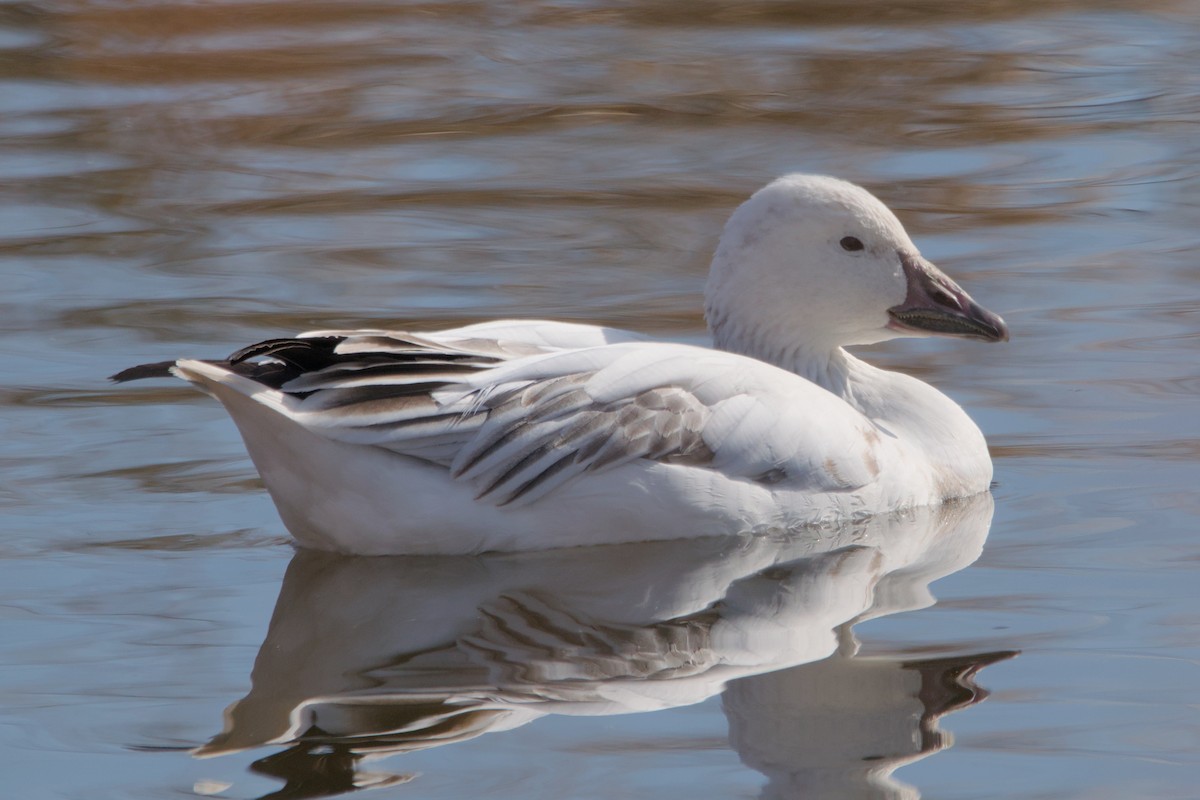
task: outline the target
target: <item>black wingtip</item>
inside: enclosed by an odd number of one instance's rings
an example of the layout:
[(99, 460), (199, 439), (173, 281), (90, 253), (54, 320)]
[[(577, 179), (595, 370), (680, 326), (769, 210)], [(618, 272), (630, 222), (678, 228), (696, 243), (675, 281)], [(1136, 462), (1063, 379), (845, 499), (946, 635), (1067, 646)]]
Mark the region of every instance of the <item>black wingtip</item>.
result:
[(109, 377), (109, 380), (115, 383), (121, 383), (136, 380), (154, 378), (167, 378), (172, 377), (171, 369), (175, 366), (176, 362), (173, 360), (139, 365), (121, 371)]

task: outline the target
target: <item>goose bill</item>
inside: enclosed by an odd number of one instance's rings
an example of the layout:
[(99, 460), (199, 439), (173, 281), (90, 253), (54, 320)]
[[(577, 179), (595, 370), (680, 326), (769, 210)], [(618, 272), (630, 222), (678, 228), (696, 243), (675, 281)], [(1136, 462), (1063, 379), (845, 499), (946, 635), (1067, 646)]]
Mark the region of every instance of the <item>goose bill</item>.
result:
[(908, 254), (901, 254), (902, 265), (907, 281), (908, 290), (904, 302), (889, 309), (889, 328), (911, 334), (971, 337), (992, 342), (1007, 341), (1009, 337), (1007, 325), (1002, 318), (979, 305), (956, 283), (930, 262), (919, 256)]

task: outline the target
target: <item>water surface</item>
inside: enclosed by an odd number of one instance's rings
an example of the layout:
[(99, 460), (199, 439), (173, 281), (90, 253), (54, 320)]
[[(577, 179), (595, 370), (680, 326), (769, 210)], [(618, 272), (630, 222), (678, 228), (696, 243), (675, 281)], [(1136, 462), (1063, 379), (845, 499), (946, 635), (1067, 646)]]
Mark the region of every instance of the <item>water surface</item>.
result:
[[(319, 796), (367, 785), (376, 797), (1193, 797), (1200, 779), (1198, 518), (1200, 286), (1199, 5), (1194, 2), (929, 2), (914, 3), (274, 2), (11, 3), (0, 6), (0, 412), (5, 479), (0, 486), (0, 765), (5, 794), (22, 797)], [(1008, 345), (909, 340), (871, 349), (869, 358), (933, 382), (965, 406), (989, 436), (997, 466), (994, 515), (971, 547), (938, 547), (937, 526), (920, 528), (899, 555), (866, 536), (837, 557), (767, 543), (682, 547), (628, 608), (593, 603), (614, 580), (599, 563), (561, 556), (549, 574), (576, 575), (572, 596), (524, 577), (520, 558), (351, 564), (296, 555), (224, 412), (182, 386), (110, 387), (103, 376), (142, 361), (224, 354), (250, 341), (315, 327), (400, 325), (424, 328), (505, 316), (540, 316), (616, 325), (702, 342), (701, 284), (723, 220), (742, 198), (775, 175), (792, 170), (830, 172), (868, 185), (896, 210), (924, 251), (1012, 326)], [(512, 620), (549, 613), (548, 652), (486, 646), (480, 607)], [(736, 596), (745, 626), (778, 624), (778, 652), (711, 644)], [(290, 744), (278, 710), (299, 704), (341, 727)], [(437, 717), (438, 703), (486, 692), (487, 714)], [(434, 687), (404, 654), (442, 653)], [(771, 600), (802, 584), (810, 601), (801, 611)], [(434, 717), (450, 731), (436, 747), (419, 737)], [(603, 632), (571, 648), (553, 636), (567, 630)], [(621, 558), (653, 567), (662, 554), (633, 548)], [(652, 684), (638, 707), (608, 697)], [(297, 647), (289, 666), (270, 661), (280, 640)], [(332, 653), (331, 679), (302, 683)], [(308, 639), (280, 639), (297, 613)], [(338, 631), (358, 631), (366, 645), (339, 647)]]

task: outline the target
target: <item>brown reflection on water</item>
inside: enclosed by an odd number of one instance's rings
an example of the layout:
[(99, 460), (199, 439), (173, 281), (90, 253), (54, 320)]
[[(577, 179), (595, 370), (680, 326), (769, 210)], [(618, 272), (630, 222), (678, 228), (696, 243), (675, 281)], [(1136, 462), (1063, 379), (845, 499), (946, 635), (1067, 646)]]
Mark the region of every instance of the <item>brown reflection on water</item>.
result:
[[(1052, 27), (1071, 9), (1149, 10), (1146, 4), (871, 3), (609, 4), (584, 5), (472, 3), (374, 4), (278, 3), (60, 7), (19, 6), (8, 12), (9, 24), (43, 37), (9, 61), (4, 78), (68, 82), (85, 95), (77, 108), (60, 110), (72, 123), (57, 133), (7, 137), (6, 146), (89, 148), (136, 163), (73, 177), (63, 189), (101, 194), (123, 206), (202, 199), (201, 213), (215, 216), (295, 207), (306, 213), (359, 213), (413, 204), (427, 206), (505, 203), (554, 207), (564, 202), (726, 208), (754, 184), (715, 186), (713, 174), (698, 175), (685, 192), (664, 190), (656, 177), (609, 162), (579, 186), (575, 169), (547, 175), (527, 137), (579, 133), (671, 140), (688, 151), (719, 136), (828, 137), (853, 133), (855, 144), (893, 145), (903, 139), (948, 146), (1076, 135), (1121, 124), (1110, 104), (1132, 104), (1126, 125), (1135, 125), (1144, 90), (1109, 101), (1083, 96), (1067, 55), (997, 47), (961, 26), (1035, 18)], [(282, 185), (247, 193), (233, 175), (184, 176), (183, 172), (227, 168), (245, 177), (244, 148), (295, 148), (330, 151), (412, 144), (414, 139), (441, 142), (485, 139), (507, 178), (491, 190), (461, 180), (453, 189), (379, 192), (305, 184), (300, 197)], [(931, 185), (934, 196), (914, 203), (919, 210), (973, 209), (996, 215), (982, 224), (1021, 224), (1054, 218), (1051, 210), (999, 208), (960, 178)], [(857, 40), (825, 42), (822, 29), (866, 25)], [(280, 185), (293, 175), (257, 164), (251, 171)], [(1008, 99), (1017, 93), (1044, 98), (1041, 113)], [(36, 193), (55, 196), (55, 181), (38, 181)], [(677, 28), (677, 40), (663, 42), (663, 28)], [(596, 193), (597, 184), (622, 190)]]
[[(1035, 168), (1036, 153), (983, 155), (979, 148), (1108, 134), (1141, 124), (1147, 110), (1170, 119), (1191, 109), (1161, 105), (1134, 63), (1081, 68), (1078, 59), (1116, 45), (1103, 23), (1073, 24), (1071, 14), (1172, 13), (1179, 3), (798, 3), (505, 4), (479, 3), (295, 3), (9, 6), (0, 23), (26, 38), (0, 65), (0, 81), (11, 82), (0, 154), (22, 164), (2, 195), (45, 210), (32, 224), (0, 231), (0, 256), (119, 259), (111, 287), (41, 323), (70, 329), (128, 325), (149, 339), (195, 341), (206, 320), (258, 331), (397, 318), (422, 322), (534, 313), (693, 333), (701, 328), (698, 291), (719, 226), (730, 209), (767, 177), (794, 168), (836, 172), (873, 184), (918, 234), (1028, 227), (1064, 222), (1103, 202), (1114, 180), (1152, 179), (1169, 165), (1151, 165), (1104, 180), (1066, 175), (1052, 189), (1034, 192), (1005, 175)], [(908, 179), (894, 185), (872, 162), (908, 147), (928, 168), (897, 167)], [(1023, 40), (1005, 31), (1036, 24), (1043, 33)], [(1074, 38), (1057, 48), (1056, 25)]]

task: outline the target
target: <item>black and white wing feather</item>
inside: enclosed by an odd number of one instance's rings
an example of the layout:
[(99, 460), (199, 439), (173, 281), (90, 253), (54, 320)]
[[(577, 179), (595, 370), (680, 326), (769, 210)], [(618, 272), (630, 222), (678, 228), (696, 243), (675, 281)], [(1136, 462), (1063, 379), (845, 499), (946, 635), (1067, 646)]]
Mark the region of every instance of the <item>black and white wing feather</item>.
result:
[[(230, 359), (233, 369), (246, 369), (283, 396), (285, 413), (308, 429), (342, 441), (378, 446), (446, 466), (454, 477), (473, 482), (482, 496), (496, 503), (531, 502), (575, 476), (642, 458), (685, 463), (708, 463), (712, 458), (701, 434), (710, 410), (685, 388), (648, 381), (629, 392), (597, 392), (603, 386), (604, 352), (620, 345), (562, 353), (528, 345), (479, 341), (446, 343), (407, 334), (372, 332), (343, 336), (330, 333), (264, 342), (235, 353)], [(267, 359), (267, 363), (248, 364), (254, 357)]]
[[(728, 353), (676, 344), (630, 341), (564, 349), (544, 342), (465, 336), (462, 328), (455, 337), (384, 331), (324, 331), (254, 344), (215, 364), (255, 382), (253, 397), (312, 432), (338, 441), (379, 447), (446, 467), (452, 477), (473, 483), (480, 497), (499, 505), (531, 503), (584, 474), (607, 470), (639, 459), (717, 469), (734, 477), (837, 491), (857, 488), (874, 478), (864, 466), (871, 458), (827, 457), (828, 452), (846, 452), (838, 421), (861, 427), (868, 424), (813, 384), (769, 365)], [(821, 430), (822, 413), (831, 430)], [(147, 377), (140, 372), (117, 378)]]

